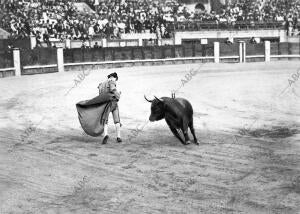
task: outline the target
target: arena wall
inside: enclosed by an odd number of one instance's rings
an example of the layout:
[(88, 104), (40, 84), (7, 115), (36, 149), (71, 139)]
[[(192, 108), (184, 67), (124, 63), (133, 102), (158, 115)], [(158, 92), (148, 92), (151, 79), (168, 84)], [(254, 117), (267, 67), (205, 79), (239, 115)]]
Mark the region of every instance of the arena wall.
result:
[(228, 44), (216, 42), (213, 44), (203, 44), (195, 42), (179, 45), (154, 46), (142, 47), (121, 47), (99, 48), (89, 48), (85, 49), (79, 48), (72, 49), (54, 48), (49, 48), (23, 49), (24, 50), (14, 49), (13, 53), (9, 52), (0, 54), (1, 62), (0, 77), (16, 76), (46, 73), (61, 72), (70, 71), (78, 69), (91, 69), (110, 68), (132, 66), (172, 64), (197, 63), (212, 62), (219, 63), (236, 63), (269, 61), (282, 60), (300, 60), (300, 43), (272, 43), (268, 42), (253, 44), (243, 42), (239, 43)]
[(15, 68), (7, 68), (3, 69), (0, 69), (0, 78), (8, 77), (15, 76)]
[(4, 51), (9, 49), (9, 47), (11, 47), (23, 49), (28, 49), (32, 46), (30, 46), (31, 43), (29, 38), (25, 38), (23, 39), (0, 39), (0, 51)]

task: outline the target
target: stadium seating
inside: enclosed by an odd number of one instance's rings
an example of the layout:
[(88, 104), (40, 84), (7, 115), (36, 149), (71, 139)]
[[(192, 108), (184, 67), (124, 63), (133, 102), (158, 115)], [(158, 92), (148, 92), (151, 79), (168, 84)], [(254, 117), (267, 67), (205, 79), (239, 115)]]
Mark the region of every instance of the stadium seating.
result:
[[(42, 1), (34, 0), (17, 0), (13, 1), (9, 1), (5, 4), (1, 4), (0, 9), (0, 27), (8, 31), (13, 38), (24, 38), (34, 35), (37, 39), (37, 45), (43, 42), (47, 44), (51, 45), (50, 41), (62, 41), (66, 39), (79, 40), (86, 40), (93, 37), (114, 39), (119, 38), (121, 34), (126, 34), (146, 32), (155, 33), (158, 38), (170, 38), (173, 30), (190, 31), (218, 29), (279, 28), (285, 25), (291, 34), (298, 26), (297, 19), (293, 16), (299, 7), (299, 3), (295, 0), (288, 1), (280, 0), (242, 0), (235, 4), (225, 6), (219, 13), (214, 12), (208, 13), (206, 11), (198, 12), (189, 11), (184, 5), (179, 4), (177, 0), (167, 0), (163, 1), (153, 0), (116, 0), (112, 1), (104, 0), (85, 0), (80, 1), (76, 0), (67, 1), (61, 0), (46, 0)], [(84, 2), (92, 8), (95, 12), (86, 12), (80, 11), (74, 4), (80, 2)], [(283, 25), (283, 21), (287, 22)]]

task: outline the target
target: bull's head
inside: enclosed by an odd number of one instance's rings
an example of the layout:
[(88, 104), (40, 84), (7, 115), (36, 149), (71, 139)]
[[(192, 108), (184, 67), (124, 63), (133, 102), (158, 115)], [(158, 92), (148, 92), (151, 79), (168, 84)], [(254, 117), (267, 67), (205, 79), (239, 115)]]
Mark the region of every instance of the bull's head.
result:
[(156, 97), (152, 100), (147, 99), (146, 96), (144, 96), (145, 100), (151, 103), (151, 114), (149, 118), (150, 121), (152, 122), (160, 120), (164, 118), (165, 116), (164, 106), (164, 102), (163, 100)]

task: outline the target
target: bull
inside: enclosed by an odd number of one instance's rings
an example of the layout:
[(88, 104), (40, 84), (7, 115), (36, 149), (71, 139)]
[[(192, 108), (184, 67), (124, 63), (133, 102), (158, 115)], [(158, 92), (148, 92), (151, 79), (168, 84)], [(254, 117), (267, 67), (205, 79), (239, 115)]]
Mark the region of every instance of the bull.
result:
[[(164, 97), (160, 98), (155, 97), (153, 100), (149, 100), (146, 96), (144, 96), (145, 100), (151, 103), (151, 114), (149, 118), (150, 122), (158, 121), (164, 119), (169, 127), (174, 136), (179, 139), (181, 143), (185, 145), (190, 144), (190, 141), (188, 133), (188, 128), (189, 128), (193, 136), (195, 144), (199, 145), (195, 132), (193, 122), (193, 110), (192, 106), (188, 100), (181, 98), (175, 98), (172, 94), (172, 98), (168, 97)], [(184, 140), (179, 133), (180, 130), (183, 134)]]

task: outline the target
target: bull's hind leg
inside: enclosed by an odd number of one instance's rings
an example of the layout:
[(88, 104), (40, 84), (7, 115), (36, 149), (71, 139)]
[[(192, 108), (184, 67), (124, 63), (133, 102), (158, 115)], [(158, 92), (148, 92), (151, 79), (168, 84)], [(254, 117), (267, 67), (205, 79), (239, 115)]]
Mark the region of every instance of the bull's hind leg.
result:
[(194, 139), (194, 143), (198, 145), (199, 145), (197, 138), (195, 134), (194, 126), (193, 123), (193, 119), (192, 119), (189, 125), (189, 127)]
[(187, 121), (184, 120), (182, 124), (183, 124), (181, 129), (185, 139), (185, 144), (190, 144), (190, 141), (188, 133), (188, 127), (189, 129)]

